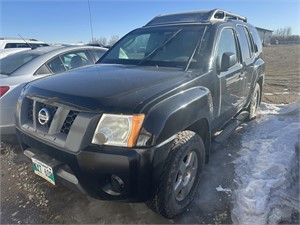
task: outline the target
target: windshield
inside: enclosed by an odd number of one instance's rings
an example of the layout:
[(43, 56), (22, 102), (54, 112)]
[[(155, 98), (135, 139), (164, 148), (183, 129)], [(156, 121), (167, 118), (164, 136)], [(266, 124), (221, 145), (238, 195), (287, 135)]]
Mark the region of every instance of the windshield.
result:
[(23, 65), (40, 55), (39, 53), (35, 53), (29, 52), (25, 51), (27, 52), (21, 52), (10, 55), (1, 59), (0, 60), (0, 74), (7, 75), (13, 74), (12, 73)]
[(199, 43), (204, 31), (204, 26), (193, 26), (189, 27), (185, 26), (186, 27), (174, 27), (168, 28), (164, 27), (154, 28), (144, 28), (136, 30), (130, 33), (114, 46), (112, 48), (99, 62), (100, 63), (122, 64), (139, 65), (145, 65), (158, 66), (173, 67), (186, 68), (186, 67), (194, 53)]

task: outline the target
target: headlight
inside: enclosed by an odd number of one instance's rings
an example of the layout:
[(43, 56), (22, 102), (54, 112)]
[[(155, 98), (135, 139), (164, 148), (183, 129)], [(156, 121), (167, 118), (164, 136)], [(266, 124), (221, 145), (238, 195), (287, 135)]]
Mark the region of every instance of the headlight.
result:
[(140, 130), (144, 119), (144, 114), (136, 115), (121, 115), (107, 114), (103, 114), (98, 124), (93, 137), (92, 142), (94, 144), (103, 145), (122, 146), (131, 147), (135, 145)]

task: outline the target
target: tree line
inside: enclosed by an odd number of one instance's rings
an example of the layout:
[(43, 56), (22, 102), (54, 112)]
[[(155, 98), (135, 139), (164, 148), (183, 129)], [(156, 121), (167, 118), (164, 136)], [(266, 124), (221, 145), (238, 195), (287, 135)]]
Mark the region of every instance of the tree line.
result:
[(271, 37), (271, 44), (300, 44), (300, 36), (298, 35), (294, 35), (293, 36), (291, 27), (282, 27), (284, 28), (279, 28), (274, 31), (272, 36)]
[(103, 47), (107, 47), (105, 46), (109, 47), (116, 43), (119, 39), (119, 36), (117, 35), (113, 35), (108, 39), (105, 37), (94, 38), (88, 42), (90, 43), (88, 44), (101, 46)]

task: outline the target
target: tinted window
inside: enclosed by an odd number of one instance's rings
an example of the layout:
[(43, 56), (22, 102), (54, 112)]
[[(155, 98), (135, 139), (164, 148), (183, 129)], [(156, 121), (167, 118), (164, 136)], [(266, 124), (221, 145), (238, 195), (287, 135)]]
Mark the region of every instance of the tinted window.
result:
[(9, 75), (19, 68), (23, 65), (27, 63), (40, 55), (41, 54), (33, 53), (29, 53), (26, 51), (27, 52), (22, 52), (10, 55), (1, 59), (0, 60), (0, 74)]
[(4, 48), (31, 48), (31, 46), (35, 48), (38, 47), (49, 46), (48, 44), (44, 43), (27, 43), (29, 44), (25, 43), (7, 43)]
[(231, 52), (237, 55), (237, 50), (235, 38), (234, 31), (231, 29), (224, 29), (221, 34), (219, 41), (219, 43), (217, 53), (217, 64), (220, 69), (222, 57), (225, 52)]
[(51, 73), (55, 73), (53, 74), (63, 72), (65, 71), (65, 68), (60, 58), (58, 57), (55, 58), (49, 62), (47, 64), (50, 69), (53, 72)]
[(251, 57), (255, 52), (255, 50), (252, 36), (251, 35), (249, 30), (247, 29), (249, 28), (244, 27), (243, 28), (245, 31), (248, 42), (249, 44)]
[(237, 26), (238, 33), (238, 37), (241, 49), (241, 50), (243, 61), (248, 59), (251, 58), (250, 46), (249, 39), (247, 36), (246, 32), (243, 26)]
[(51, 72), (45, 64), (37, 70), (35, 74), (36, 75), (41, 75), (50, 74)]
[(5, 46), (5, 48), (29, 48), (30, 46), (28, 44), (24, 43), (7, 43)]
[(254, 41), (254, 43), (256, 47), (257, 52), (261, 53), (262, 51), (262, 45), (261, 40), (256, 29), (257, 28), (251, 27), (250, 26), (250, 30)]

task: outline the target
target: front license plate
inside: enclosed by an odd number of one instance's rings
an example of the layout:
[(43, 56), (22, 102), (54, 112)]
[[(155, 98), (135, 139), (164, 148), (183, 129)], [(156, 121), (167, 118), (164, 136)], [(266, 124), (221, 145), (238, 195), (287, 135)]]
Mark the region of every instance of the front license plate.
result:
[(36, 159), (32, 158), (32, 162), (35, 174), (36, 174), (40, 176), (45, 179), (52, 184), (55, 185), (55, 181), (52, 167), (51, 167), (40, 161)]

